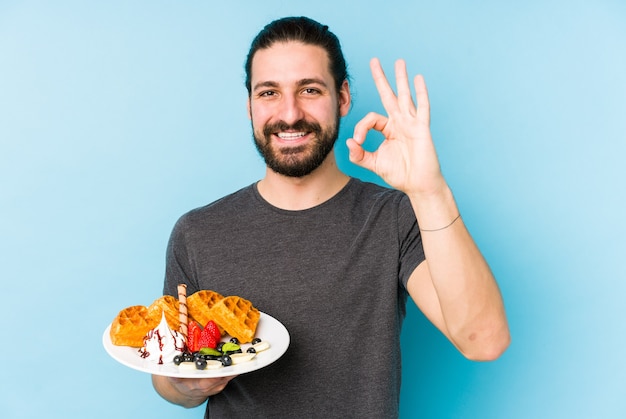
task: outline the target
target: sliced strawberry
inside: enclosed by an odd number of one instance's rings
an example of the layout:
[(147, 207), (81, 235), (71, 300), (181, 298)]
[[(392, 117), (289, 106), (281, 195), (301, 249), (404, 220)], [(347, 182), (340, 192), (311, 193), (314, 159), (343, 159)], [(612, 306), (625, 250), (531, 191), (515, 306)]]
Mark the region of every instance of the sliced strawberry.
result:
[(201, 333), (201, 329), (199, 325), (194, 321), (190, 320), (188, 325), (188, 329), (187, 346), (189, 351), (193, 353), (194, 352), (199, 351), (200, 347), (199, 346), (199, 342)]
[(215, 349), (217, 346), (218, 341), (219, 343), (219, 339), (215, 339), (213, 333), (209, 330), (210, 329), (204, 328), (200, 334), (200, 336), (198, 344), (200, 349), (205, 347)]
[(218, 326), (217, 325), (213, 320), (209, 320), (205, 326), (204, 330), (208, 330), (218, 342), (221, 338), (221, 333)]

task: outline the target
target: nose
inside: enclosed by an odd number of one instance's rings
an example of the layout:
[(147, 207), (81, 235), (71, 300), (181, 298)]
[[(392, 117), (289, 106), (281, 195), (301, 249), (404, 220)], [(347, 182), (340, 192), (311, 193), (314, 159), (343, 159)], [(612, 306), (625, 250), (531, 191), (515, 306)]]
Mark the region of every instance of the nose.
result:
[(300, 103), (295, 95), (284, 95), (281, 101), (279, 109), (279, 115), (276, 116), (288, 124), (292, 125), (298, 121), (302, 120), (304, 117), (304, 113)]

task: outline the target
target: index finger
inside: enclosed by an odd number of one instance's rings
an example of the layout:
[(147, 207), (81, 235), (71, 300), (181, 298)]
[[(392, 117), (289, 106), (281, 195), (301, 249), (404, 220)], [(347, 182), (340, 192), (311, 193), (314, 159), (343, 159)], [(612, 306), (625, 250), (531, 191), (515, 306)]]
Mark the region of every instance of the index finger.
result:
[(398, 108), (398, 104), (396, 96), (387, 79), (379, 60), (377, 58), (373, 58), (370, 63), (370, 66), (373, 78), (383, 105), (388, 114), (395, 112)]

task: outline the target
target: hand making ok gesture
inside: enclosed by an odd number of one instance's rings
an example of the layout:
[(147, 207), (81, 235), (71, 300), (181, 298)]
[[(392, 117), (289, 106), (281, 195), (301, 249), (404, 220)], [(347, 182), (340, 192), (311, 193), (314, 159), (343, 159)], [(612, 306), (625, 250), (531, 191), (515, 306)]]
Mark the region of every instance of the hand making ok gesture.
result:
[[(385, 75), (378, 59), (372, 59), (370, 66), (374, 80), (387, 116), (371, 112), (355, 125), (353, 138), (346, 141), (350, 154), (350, 161), (375, 173), (391, 186), (410, 195), (436, 193), (446, 186), (440, 168), (430, 130), (430, 113), (428, 95), (424, 80), (421, 75), (417, 75), (414, 80), (417, 104), (413, 100), (409, 84), (406, 66), (404, 60), (398, 60), (395, 65), (397, 96), (393, 91)], [(363, 146), (367, 133), (371, 129), (381, 132), (385, 139), (376, 151), (371, 152), (364, 150)]]

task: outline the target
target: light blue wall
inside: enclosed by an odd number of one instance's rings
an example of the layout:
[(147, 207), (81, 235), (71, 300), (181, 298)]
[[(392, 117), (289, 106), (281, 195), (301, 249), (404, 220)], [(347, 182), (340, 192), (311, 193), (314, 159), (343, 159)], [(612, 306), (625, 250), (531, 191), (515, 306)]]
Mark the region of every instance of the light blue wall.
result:
[[(350, 136), (352, 126), (369, 110), (381, 110), (368, 68), (369, 58), (379, 56), (389, 71), (395, 58), (406, 57), (410, 71), (424, 73), (431, 93), (434, 135), (445, 174), (455, 193), (465, 220), (498, 277), (510, 317), (514, 344), (500, 360), (487, 364), (467, 362), (411, 306), (403, 334), (405, 352), (402, 418), (626, 418), (625, 314), (626, 269), (624, 199), (626, 136), (626, 3), (620, 0), (502, 2), (424, 1), (344, 2), (249, 1), (22, 1), (0, 0), (0, 277), (2, 281), (0, 415), (4, 418), (42, 417), (111, 418), (200, 418), (202, 411), (177, 408), (157, 398), (146, 375), (121, 366), (107, 356), (100, 343), (103, 330), (122, 307), (149, 303), (160, 294), (166, 241), (178, 215), (250, 183), (263, 175), (263, 165), (251, 145), (242, 67), (250, 39), (269, 19), (301, 13), (325, 22), (341, 37), (353, 77), (355, 107), (343, 123), (342, 140)], [(375, 179), (350, 165), (340, 140), (340, 165), (351, 174)]]

